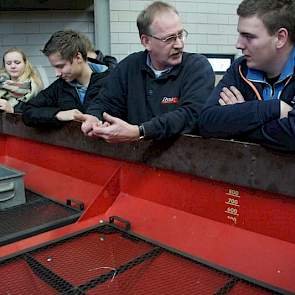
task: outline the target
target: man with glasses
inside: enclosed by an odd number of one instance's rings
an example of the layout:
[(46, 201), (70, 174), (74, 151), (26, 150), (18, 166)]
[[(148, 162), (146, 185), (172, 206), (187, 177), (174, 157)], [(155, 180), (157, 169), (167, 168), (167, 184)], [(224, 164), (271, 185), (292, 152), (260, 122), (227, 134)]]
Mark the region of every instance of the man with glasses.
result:
[(82, 121), (82, 131), (89, 136), (99, 137), (111, 143), (136, 141), (143, 138), (159, 140), (183, 133), (190, 133), (198, 131), (198, 122), (200, 110), (214, 87), (214, 73), (208, 61), (204, 56), (193, 53), (183, 53), (184, 42), (188, 34), (182, 25), (178, 13), (172, 5), (158, 1), (153, 3), (140, 13), (137, 19), (137, 24), (141, 42), (146, 50), (142, 52), (133, 53), (119, 63), (110, 75), (106, 85), (87, 109), (87, 114), (77, 116), (76, 119)]

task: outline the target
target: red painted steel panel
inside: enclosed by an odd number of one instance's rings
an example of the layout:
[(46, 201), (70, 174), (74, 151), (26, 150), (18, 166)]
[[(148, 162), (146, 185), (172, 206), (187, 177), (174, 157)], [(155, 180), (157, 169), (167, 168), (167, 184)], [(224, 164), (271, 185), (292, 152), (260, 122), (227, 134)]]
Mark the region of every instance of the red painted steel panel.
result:
[(201, 217), (178, 210), (133, 197), (125, 194), (121, 194), (111, 208), (107, 211), (107, 216), (117, 215), (130, 221), (133, 225), (132, 230), (161, 243), (204, 260), (208, 262), (228, 269), (254, 279), (295, 292), (294, 274), (295, 272), (295, 244), (276, 239), (239, 228), (235, 226), (226, 224)]
[(64, 202), (69, 197), (86, 202), (86, 210), (78, 223), (5, 246), (0, 248), (2, 257), (55, 239), (97, 223), (106, 210), (105, 220), (110, 215), (118, 215), (130, 221), (136, 233), (146, 236), (191, 255), (199, 257), (209, 262), (266, 283), (295, 292), (294, 276), (295, 270), (295, 229), (294, 225), (295, 207), (295, 198), (246, 188), (184, 174), (152, 168), (146, 166), (97, 156), (73, 150), (7, 136), (0, 136), (0, 162), (26, 172), (25, 182), (28, 187)]
[(295, 212), (295, 198), (285, 196), (252, 189), (245, 188), (220, 182), (169, 171), (157, 170), (141, 165), (127, 163), (122, 166), (122, 191), (134, 196), (166, 206), (228, 224), (232, 224), (242, 228), (274, 237), (295, 243), (295, 228), (293, 224)]
[(7, 137), (7, 151), (6, 155), (19, 160), (51, 170), (65, 174), (69, 176), (75, 177), (88, 182), (97, 183), (103, 185), (117, 168), (119, 161), (105, 158), (84, 152), (80, 152), (75, 150), (41, 143), (14, 137)]

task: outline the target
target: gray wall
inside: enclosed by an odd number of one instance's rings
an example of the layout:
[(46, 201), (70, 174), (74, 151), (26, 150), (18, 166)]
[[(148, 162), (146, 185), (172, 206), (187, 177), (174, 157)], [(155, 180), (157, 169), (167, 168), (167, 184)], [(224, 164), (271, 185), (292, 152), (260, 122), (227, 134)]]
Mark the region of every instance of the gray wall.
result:
[[(0, 12), (0, 56), (6, 48), (14, 46), (23, 48), (34, 65), (42, 65), (45, 69), (51, 82), (55, 79), (54, 73), (47, 60), (41, 53), (40, 50), (53, 32), (60, 29), (67, 28), (71, 28), (85, 33), (96, 43), (96, 47), (109, 48), (110, 52), (104, 52), (114, 55), (120, 60), (132, 52), (144, 49), (140, 44), (136, 26), (136, 20), (138, 13), (153, 1), (139, 0), (109, 0), (108, 6), (109, 12), (101, 15), (97, 11), (107, 0), (94, 0), (94, 4), (95, 10), (89, 7), (82, 10), (66, 10), (24, 11), (20, 12), (4, 11)], [(236, 9), (240, 0), (176, 0), (167, 2), (175, 5), (181, 15), (184, 26), (189, 32), (189, 37), (186, 43), (185, 49), (192, 52), (207, 53), (218, 53), (237, 54), (238, 52), (234, 46), (237, 35), (236, 28), (237, 22)], [(94, 22), (98, 23), (109, 22), (110, 34), (110, 44), (102, 44), (104, 39), (99, 39), (94, 27)], [(97, 40), (94, 40), (96, 35)], [(59, 7), (52, 7), (55, 9)]]
[(53, 32), (60, 29), (69, 28), (81, 31), (85, 33), (93, 40), (94, 38), (94, 20), (93, 11), (34, 11), (30, 12), (0, 12), (0, 53), (1, 57), (5, 50), (10, 47), (20, 47), (27, 53), (33, 65), (40, 65), (44, 67), (48, 75), (50, 81), (54, 80), (55, 78), (54, 72), (45, 56), (40, 51)]
[[(167, 2), (175, 6), (180, 13), (184, 26), (189, 31), (189, 36), (186, 42), (186, 51), (202, 53), (218, 53), (237, 54), (238, 52), (234, 47), (237, 35), (237, 31), (236, 27), (237, 23), (236, 9), (241, 0), (181, 0), (169, 1)], [(111, 52), (120, 59), (132, 52), (143, 49), (140, 44), (136, 26), (136, 20), (138, 13), (153, 1), (139, 0), (110, 0), (110, 10)]]

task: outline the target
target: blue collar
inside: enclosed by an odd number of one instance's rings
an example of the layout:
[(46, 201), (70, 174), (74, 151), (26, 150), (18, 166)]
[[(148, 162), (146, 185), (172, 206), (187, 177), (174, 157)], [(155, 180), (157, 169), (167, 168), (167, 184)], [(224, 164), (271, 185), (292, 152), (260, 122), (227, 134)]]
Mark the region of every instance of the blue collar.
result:
[[(295, 58), (295, 48), (294, 46), (290, 54), (287, 62), (278, 80), (278, 82), (285, 80), (286, 78), (291, 76), (294, 74)], [(259, 82), (265, 82), (265, 75), (263, 71), (248, 68), (247, 76), (246, 76), (248, 80)]]
[(93, 72), (98, 73), (105, 72), (108, 68), (107, 66), (99, 64), (95, 64), (95, 63), (88, 62), (88, 64)]

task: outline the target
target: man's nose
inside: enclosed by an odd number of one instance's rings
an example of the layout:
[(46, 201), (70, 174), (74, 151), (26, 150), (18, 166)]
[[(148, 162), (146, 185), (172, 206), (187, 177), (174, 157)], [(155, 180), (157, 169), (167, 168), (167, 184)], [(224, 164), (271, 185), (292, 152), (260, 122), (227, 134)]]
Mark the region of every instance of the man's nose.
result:
[(237, 49), (244, 49), (245, 47), (244, 43), (241, 37), (242, 36), (239, 36), (236, 42), (236, 45), (235, 45)]
[(55, 69), (55, 71), (56, 77), (60, 77), (61, 75), (61, 70), (57, 69)]
[(183, 39), (182, 39), (178, 37), (177, 37), (173, 45), (175, 45), (172, 47), (177, 48), (182, 48), (184, 45), (184, 43)]

